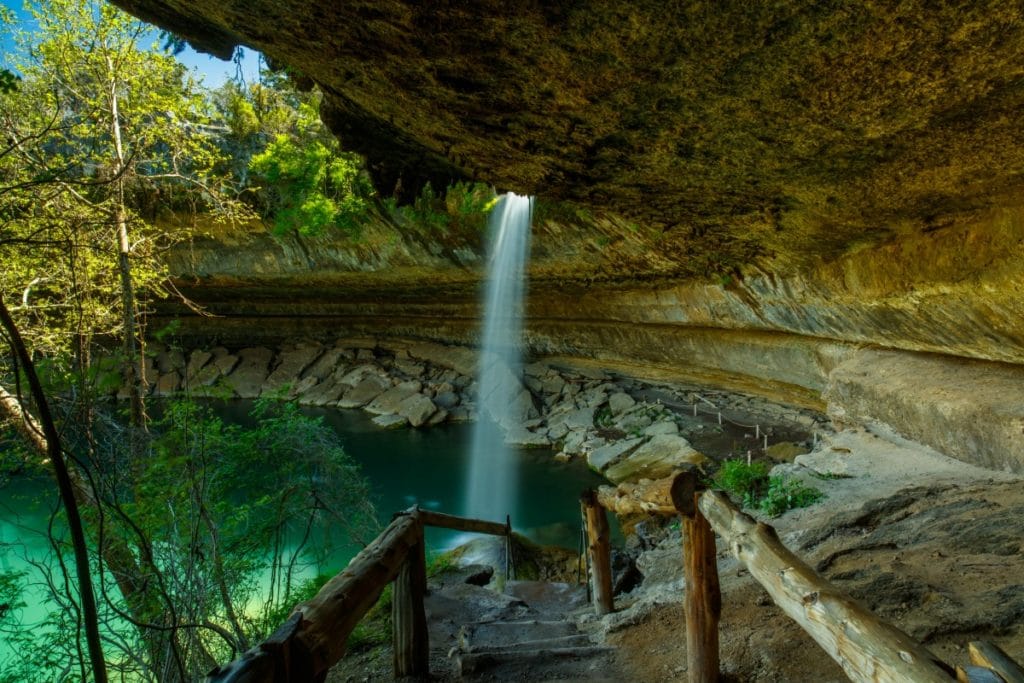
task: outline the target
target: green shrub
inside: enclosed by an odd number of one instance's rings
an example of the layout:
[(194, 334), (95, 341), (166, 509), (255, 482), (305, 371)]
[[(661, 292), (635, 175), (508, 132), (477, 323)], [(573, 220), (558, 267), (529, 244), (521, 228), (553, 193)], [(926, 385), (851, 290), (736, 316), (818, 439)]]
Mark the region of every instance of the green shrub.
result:
[(825, 496), (820, 490), (805, 485), (798, 481), (788, 480), (783, 477), (769, 476), (768, 463), (755, 461), (749, 464), (743, 460), (728, 460), (723, 463), (713, 479), (713, 485), (726, 491), (740, 498), (744, 508), (756, 509), (769, 516), (775, 517), (788, 510), (810, 506)]
[(758, 504), (759, 509), (766, 515), (775, 517), (791, 509), (808, 507), (824, 497), (823, 493), (818, 489), (807, 486), (796, 480), (787, 480), (782, 477), (770, 477), (767, 491)]
[(767, 463), (755, 461), (749, 464), (745, 461), (737, 459), (724, 461), (714, 478), (714, 484), (718, 487), (735, 495), (742, 499), (744, 507), (756, 507), (767, 489), (769, 481), (768, 468)]

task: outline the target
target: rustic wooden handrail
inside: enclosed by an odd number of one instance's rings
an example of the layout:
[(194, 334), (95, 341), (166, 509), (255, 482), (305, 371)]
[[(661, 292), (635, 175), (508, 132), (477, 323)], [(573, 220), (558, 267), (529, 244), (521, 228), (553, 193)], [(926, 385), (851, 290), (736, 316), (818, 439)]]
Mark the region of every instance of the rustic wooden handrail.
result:
[(505, 536), (507, 545), (507, 555), (511, 555), (511, 525), (454, 516), (414, 507), (395, 515), (394, 519), (373, 542), (356, 555), (345, 569), (328, 581), (312, 599), (296, 606), (288, 620), (263, 642), (243, 654), (239, 659), (210, 671), (207, 683), (302, 683), (323, 681), (329, 669), (344, 656), (348, 637), (354, 628), (376, 602), (389, 582), (395, 582), (392, 604), (395, 678), (429, 675), (429, 645), (423, 601), (426, 589), (424, 526), (435, 526), (469, 532)]
[[(680, 515), (683, 534), (689, 682), (709, 683), (718, 679), (718, 623), (720, 603), (714, 535), (715, 531), (786, 614), (795, 620), (842, 668), (851, 680), (869, 682), (939, 681), (950, 683), (954, 671), (902, 631), (885, 622), (821, 577), (782, 544), (773, 528), (746, 515), (720, 491), (698, 491), (699, 477), (692, 469), (662, 480), (601, 487), (592, 498), (602, 508), (624, 514)], [(980, 667), (999, 674), (1005, 680), (1024, 681), (1024, 670), (992, 644), (979, 642), (971, 644), (971, 670)], [(992, 680), (972, 677), (972, 671), (958, 670), (960, 681)], [(607, 552), (590, 553), (591, 564), (604, 563)], [(601, 574), (602, 568), (592, 569), (592, 576)], [(600, 613), (614, 605), (596, 607)]]

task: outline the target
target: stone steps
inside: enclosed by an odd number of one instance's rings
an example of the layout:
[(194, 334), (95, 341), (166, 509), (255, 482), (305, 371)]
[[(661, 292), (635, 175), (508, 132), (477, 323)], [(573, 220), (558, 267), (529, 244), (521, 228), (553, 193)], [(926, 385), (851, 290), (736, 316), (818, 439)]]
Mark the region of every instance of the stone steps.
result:
[(471, 682), (494, 681), (607, 681), (620, 680), (615, 676), (613, 649), (592, 643), (589, 637), (581, 632), (569, 615), (586, 601), (583, 587), (550, 583), (516, 581), (506, 585), (505, 593), (524, 602), (529, 609), (530, 618), (502, 619), (465, 624), (460, 631), (457, 649), (453, 654), (455, 680)]

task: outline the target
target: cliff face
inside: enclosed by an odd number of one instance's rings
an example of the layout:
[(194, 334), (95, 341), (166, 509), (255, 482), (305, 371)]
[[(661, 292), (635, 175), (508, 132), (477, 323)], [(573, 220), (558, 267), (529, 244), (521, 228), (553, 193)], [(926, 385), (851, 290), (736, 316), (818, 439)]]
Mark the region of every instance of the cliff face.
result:
[[(428, 179), (438, 188), (457, 178), (473, 178), (563, 202), (538, 209), (530, 275), (528, 343), (536, 354), (567, 355), (647, 376), (690, 378), (829, 409), (837, 421), (880, 422), (953, 455), (999, 467), (1024, 468), (1024, 409), (1016, 389), (1024, 379), (1024, 180), (1024, 17), (1016, 6), (994, 2), (836, 4), (807, 1), (690, 3), (668, 10), (658, 2), (507, 3), (414, 3), (397, 0), (330, 4), (285, 0), (113, 0), (223, 57), (237, 44), (251, 45), (316, 82), (326, 93), (324, 117), (347, 147), (366, 154), (378, 188), (384, 196), (412, 194)], [(481, 236), (432, 234), (375, 223), (358, 241), (330, 238), (273, 240), (258, 231), (210, 237), (171, 257), (183, 292), (223, 316), (184, 329), (236, 343), (301, 335), (381, 334), (472, 344), (477, 334), (477, 294), (482, 260)]]
[[(650, 276), (661, 266), (671, 273), (674, 265), (650, 238), (622, 227), (622, 239), (586, 239), (587, 232), (613, 231), (613, 222), (591, 227), (542, 223), (535, 228), (527, 321), (527, 343), (533, 354), (570, 357), (643, 377), (690, 380), (751, 392), (777, 400), (829, 410), (837, 421), (849, 424), (881, 423), (950, 454), (998, 468), (1024, 469), (1024, 404), (1019, 397), (1024, 369), (1024, 209), (1008, 208), (965, 215), (948, 227), (881, 246), (865, 248), (786, 276), (756, 269), (716, 282)], [(208, 237), (172, 254), (171, 264), (183, 293), (222, 318), (183, 317), (183, 335), (241, 346), (256, 340), (269, 343), (297, 337), (367, 336), (418, 338), (450, 343), (475, 344), (479, 325), (480, 241), (458, 245), (380, 224), (370, 227), (355, 241), (337, 236), (272, 238), (259, 226)], [(182, 315), (184, 311), (165, 304), (164, 315)], [(650, 267), (642, 268), (644, 249), (650, 254)]]

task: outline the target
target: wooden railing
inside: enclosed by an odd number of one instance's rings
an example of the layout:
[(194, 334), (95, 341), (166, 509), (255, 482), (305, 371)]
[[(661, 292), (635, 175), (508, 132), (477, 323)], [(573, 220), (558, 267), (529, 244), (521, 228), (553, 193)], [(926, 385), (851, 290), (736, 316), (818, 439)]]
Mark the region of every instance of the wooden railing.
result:
[(503, 536), (506, 540), (506, 578), (513, 574), (513, 542), (510, 522), (507, 517), (505, 524), (444, 514), (414, 507), (397, 514), (391, 524), (340, 573), (327, 582), (312, 599), (297, 606), (287, 621), (262, 643), (246, 652), (238, 659), (207, 674), (209, 683), (301, 683), (323, 681), (329, 669), (344, 656), (348, 637), (357, 624), (377, 601), (388, 583), (393, 582), (392, 612), (395, 678), (429, 676), (429, 645), (423, 599), (426, 592), (426, 572), (424, 526), (433, 526), (468, 532)]
[(595, 609), (599, 615), (612, 611), (610, 551), (600, 530), (607, 527), (606, 512), (678, 515), (681, 522), (685, 584), (684, 600), (687, 632), (688, 675), (690, 683), (709, 683), (719, 680), (718, 623), (721, 611), (715, 538), (716, 532), (783, 611), (793, 619), (836, 661), (851, 680), (866, 683), (949, 682), (954, 679), (965, 682), (1000, 681), (1024, 683), (1024, 670), (993, 643), (979, 642), (970, 643), (971, 666), (954, 670), (896, 627), (884, 621), (827, 581), (783, 545), (772, 527), (747, 516), (720, 491), (698, 491), (699, 477), (692, 468), (668, 479), (637, 485), (628, 484), (586, 492), (581, 499), (588, 525), (588, 544)]

